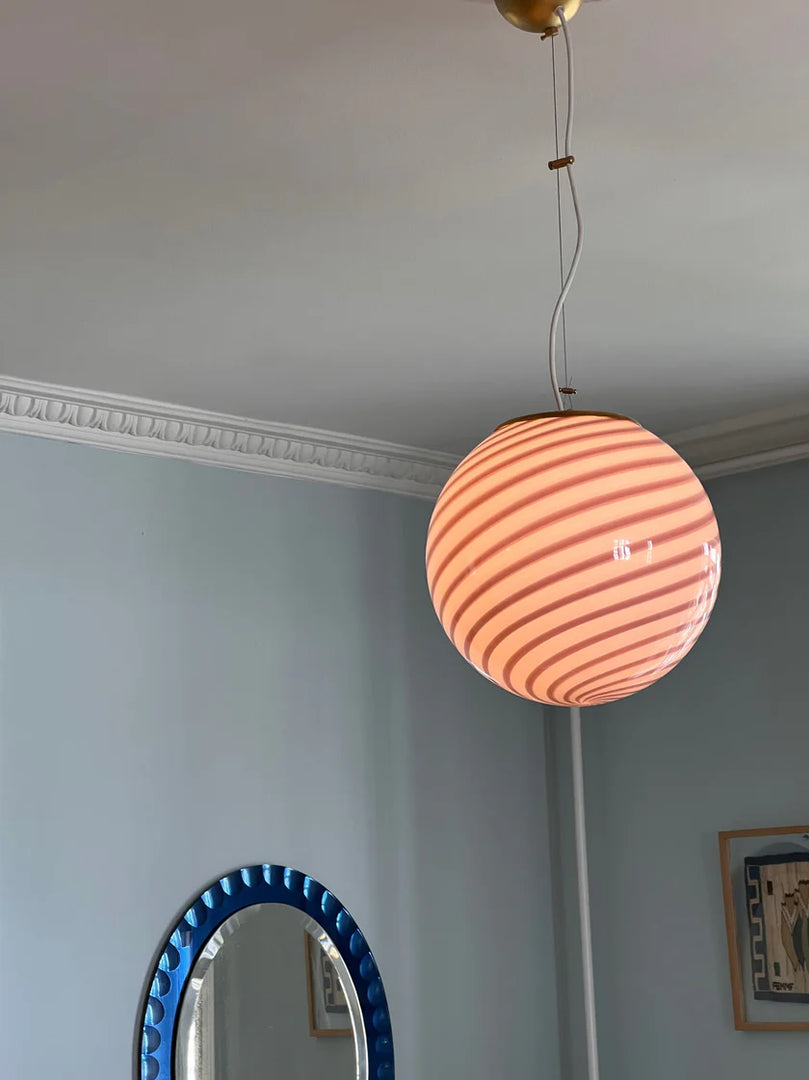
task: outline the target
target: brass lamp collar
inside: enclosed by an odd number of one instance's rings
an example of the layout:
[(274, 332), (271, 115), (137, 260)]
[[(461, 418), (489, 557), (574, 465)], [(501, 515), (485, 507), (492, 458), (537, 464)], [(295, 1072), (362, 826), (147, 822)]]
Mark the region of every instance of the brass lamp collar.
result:
[(637, 424), (638, 422), (631, 418), (624, 415), (608, 412), (585, 410), (567, 410), (543, 412), (532, 414), (528, 414), (510, 419), (498, 425), (495, 432), (516, 424), (546, 418), (556, 418), (563, 419), (581, 417), (597, 417), (621, 420)]
[(582, 0), (495, 0), (496, 6), (505, 19), (518, 28), (533, 33), (540, 33), (544, 36), (551, 36), (557, 32), (561, 24), (556, 9), (563, 8), (566, 19), (573, 18), (581, 6)]

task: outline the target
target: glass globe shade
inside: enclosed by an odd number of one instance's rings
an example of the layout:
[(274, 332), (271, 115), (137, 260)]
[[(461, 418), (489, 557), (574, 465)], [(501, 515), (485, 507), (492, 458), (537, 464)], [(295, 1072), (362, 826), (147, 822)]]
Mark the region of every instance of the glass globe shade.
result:
[(711, 503), (695, 474), (671, 447), (628, 417), (571, 411), (518, 418), (500, 427), (472, 451), (454, 471), (437, 500), (429, 527), (426, 558), (428, 585), (439, 620), (458, 651), (483, 674), (503, 688), (531, 700), (563, 706), (588, 706), (627, 697), (657, 681), (681, 660), (697, 640), (713, 609), (720, 577), (720, 538)]

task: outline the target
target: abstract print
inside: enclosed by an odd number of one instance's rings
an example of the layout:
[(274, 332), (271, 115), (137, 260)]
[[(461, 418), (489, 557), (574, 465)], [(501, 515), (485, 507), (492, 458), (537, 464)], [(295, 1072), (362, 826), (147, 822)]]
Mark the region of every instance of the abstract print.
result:
[(745, 880), (751, 942), (753, 985), (755, 999), (809, 1003), (809, 854), (804, 851), (786, 854), (745, 858)]

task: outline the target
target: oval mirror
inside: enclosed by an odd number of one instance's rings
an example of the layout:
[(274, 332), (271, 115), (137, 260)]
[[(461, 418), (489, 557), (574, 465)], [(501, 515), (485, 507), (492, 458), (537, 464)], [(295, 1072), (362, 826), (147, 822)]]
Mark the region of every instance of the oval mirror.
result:
[(335, 896), (316, 881), (291, 868), (266, 864), (231, 872), (201, 893), (167, 937), (149, 979), (142, 1010), (137, 1073), (144, 1080), (263, 1080), (276, 1074), (286, 1080), (393, 1080), (393, 1049), (386, 998), (376, 963), (360, 929)]

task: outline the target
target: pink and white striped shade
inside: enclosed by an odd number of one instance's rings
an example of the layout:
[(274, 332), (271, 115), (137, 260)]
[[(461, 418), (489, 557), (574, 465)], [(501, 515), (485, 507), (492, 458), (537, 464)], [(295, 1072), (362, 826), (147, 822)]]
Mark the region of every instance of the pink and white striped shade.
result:
[(574, 410), (516, 419), (496, 430), (461, 462), (440, 494), (428, 529), (427, 580), (438, 618), (458, 651), (486, 677), (519, 696), (549, 704), (586, 706), (620, 699), (647, 687), (671, 670), (695, 644), (713, 609), (720, 577), (720, 542), (716, 520), (707, 495), (691, 469), (670, 446), (629, 418)]

